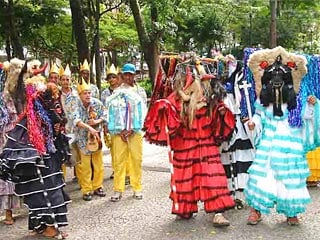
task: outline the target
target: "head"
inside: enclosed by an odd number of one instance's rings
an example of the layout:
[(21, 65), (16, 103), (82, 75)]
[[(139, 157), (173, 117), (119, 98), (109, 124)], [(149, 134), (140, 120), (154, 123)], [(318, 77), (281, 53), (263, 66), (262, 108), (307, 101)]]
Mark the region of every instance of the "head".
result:
[(90, 77), (90, 73), (89, 70), (83, 70), (81, 71), (80, 72), (80, 77), (84, 79), (85, 81), (89, 82)]
[(82, 65), (81, 63), (80, 70), (80, 78), (82, 78), (86, 81), (89, 82), (90, 78), (90, 69), (87, 59), (85, 59), (83, 63)]
[(80, 99), (85, 106), (89, 104), (91, 99), (91, 90), (90, 83), (88, 83), (82, 78), (78, 81), (77, 89)]
[(119, 75), (118, 74), (110, 73), (112, 74), (108, 74), (106, 79), (108, 82), (112, 90), (113, 89), (114, 89), (118, 87), (121, 83), (121, 79)]
[(59, 77), (58, 73), (52, 72), (53, 73), (49, 73), (48, 79), (48, 83), (49, 82), (57, 84), (58, 82)]
[(91, 98), (91, 90), (84, 90), (80, 92), (79, 95), (81, 101), (84, 106), (88, 106), (90, 104)]
[(123, 81), (124, 82), (130, 85), (131, 86), (135, 85), (134, 84), (134, 79), (136, 71), (136, 69), (134, 65), (130, 63), (128, 63), (123, 66), (121, 71), (122, 75)]
[(48, 78), (48, 82), (51, 82), (57, 84), (59, 79), (59, 71), (60, 71), (57, 65), (55, 64), (56, 63), (52, 64), (52, 66), (50, 70)]
[(60, 78), (60, 83), (62, 90), (67, 90), (71, 88), (71, 77), (67, 75), (62, 75)]
[(68, 63), (65, 68), (64, 70), (62, 66), (61, 68), (60, 79), (60, 83), (62, 90), (69, 91), (71, 87), (71, 71)]

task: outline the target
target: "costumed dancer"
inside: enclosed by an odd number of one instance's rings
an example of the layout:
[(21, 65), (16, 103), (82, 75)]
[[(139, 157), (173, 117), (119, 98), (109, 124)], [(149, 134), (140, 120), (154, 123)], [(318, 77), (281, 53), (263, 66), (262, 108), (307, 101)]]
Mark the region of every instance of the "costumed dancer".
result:
[(234, 117), (232, 113), (222, 101), (225, 95), (224, 87), (215, 80), (214, 76), (205, 71), (208, 67), (204, 68), (201, 62), (193, 58), (189, 60), (177, 65), (174, 81), (174, 91), (168, 98), (155, 101), (149, 109), (144, 126), (146, 131), (145, 136), (147, 141), (160, 145), (165, 145), (169, 144), (169, 159), (172, 167), (171, 178), (171, 190), (170, 197), (173, 201), (172, 209), (172, 213), (183, 219), (190, 219), (194, 213), (198, 212), (198, 201), (204, 202), (204, 210), (208, 213), (212, 212), (215, 213), (213, 220), (214, 226), (227, 226), (231, 224), (222, 213), (228, 209), (233, 208), (235, 204), (228, 189), (227, 180), (220, 158), (219, 146), (221, 142), (227, 140), (232, 133), (235, 125)]
[[(298, 215), (306, 211), (306, 206), (311, 200), (306, 184), (306, 179), (310, 174), (307, 162), (305, 156), (304, 144), (314, 140), (314, 135), (319, 134), (319, 129), (314, 129), (312, 124), (320, 119), (315, 119), (315, 112), (319, 112), (319, 103), (316, 103), (316, 98), (309, 96), (301, 100), (301, 105), (297, 104), (296, 97), (302, 77), (304, 76), (307, 70), (305, 57), (288, 53), (280, 46), (273, 49), (259, 50), (253, 53), (249, 58), (248, 65), (253, 73), (256, 92), (259, 98), (256, 102), (255, 107), (255, 113), (248, 126), (252, 130), (257, 141), (255, 158), (249, 170), (249, 177), (245, 193), (247, 204), (251, 207), (249, 217), (247, 221), (248, 225), (256, 225), (262, 220), (261, 215), (270, 213), (270, 209), (276, 207), (277, 212), (286, 216), (288, 225), (295, 225), (299, 224)], [(304, 123), (302, 127), (296, 127), (295, 125), (298, 118), (302, 118)]]
[[(6, 71), (8, 71), (10, 66), (10, 62), (5, 62), (4, 64), (0, 63), (0, 153), (1, 153), (6, 141), (6, 133), (14, 127), (17, 120), (18, 115), (16, 111), (15, 107), (9, 93), (5, 94), (4, 88), (6, 81), (11, 81), (6, 76)], [(11, 225), (14, 223), (13, 212), (14, 209), (22, 208), (22, 198), (14, 195), (14, 183), (0, 179), (0, 209), (5, 209), (5, 218), (3, 223), (7, 225)], [(19, 62), (15, 64), (21, 67), (23, 66)], [(15, 60), (13, 60), (11, 65), (14, 65)]]
[(26, 61), (16, 80), (9, 83), (14, 86), (11, 96), (14, 100), (15, 108), (22, 110), (16, 125), (7, 135), (8, 139), (0, 156), (2, 173), (1, 177), (15, 183), (15, 194), (23, 198), (24, 204), (29, 208), (29, 216), (28, 227), (31, 234), (41, 234), (46, 237), (58, 237), (62, 239), (66, 237), (66, 234), (60, 231), (60, 227), (67, 225), (67, 205), (70, 201), (70, 199), (63, 189), (65, 185), (61, 168), (62, 163), (70, 157), (70, 152), (68, 147), (65, 143), (67, 140), (66, 136), (60, 131), (60, 127), (65, 121), (57, 100), (57, 89), (52, 86), (47, 88), (44, 77), (38, 75), (45, 68), (29, 70)]
[[(303, 84), (307, 87), (303, 88), (306, 93), (302, 95), (313, 95), (320, 99), (320, 73), (319, 75), (320, 67), (320, 56), (314, 55), (305, 55), (308, 62), (307, 66), (308, 68), (308, 72), (304, 78)], [(319, 186), (320, 176), (320, 146), (314, 150), (311, 150), (316, 146), (320, 145), (320, 135), (315, 136), (314, 144), (311, 148), (307, 149), (308, 153), (306, 155), (310, 171), (310, 175), (307, 179), (307, 187), (315, 187)], [(317, 129), (320, 125), (320, 121), (316, 121), (314, 128)], [(317, 119), (320, 118), (318, 115)]]
[(134, 199), (140, 200), (143, 198), (142, 191), (142, 167), (143, 145), (142, 129), (146, 110), (145, 100), (141, 97), (137, 91), (138, 88), (133, 85), (133, 81), (135, 73), (135, 67), (131, 64), (125, 64), (122, 68), (121, 72), (123, 76), (123, 82), (120, 87), (116, 88), (111, 96), (107, 98), (105, 107), (106, 106), (108, 113), (107, 127), (111, 136), (112, 148), (111, 146), (114, 175), (114, 184), (113, 188), (114, 192), (111, 197), (111, 201), (116, 202), (120, 200), (125, 189), (125, 177), (129, 166), (130, 184), (133, 190), (133, 195)]
[(91, 92), (90, 81), (88, 84), (84, 79), (80, 79), (77, 86), (78, 96), (68, 99), (65, 106), (68, 120), (72, 121), (72, 125), (75, 136), (75, 142), (80, 151), (80, 163), (76, 165), (76, 172), (78, 180), (83, 196), (83, 200), (87, 201), (91, 201), (94, 194), (100, 197), (105, 197), (106, 195), (103, 189), (104, 171), (102, 146), (101, 137), (102, 127), (106, 119), (106, 115), (105, 108), (99, 99), (91, 97)]
[[(233, 113), (236, 119), (236, 128), (230, 141), (222, 143), (221, 148), (221, 161), (224, 167), (228, 180), (228, 184), (230, 191), (232, 191), (238, 209), (242, 208), (245, 201), (243, 191), (246, 185), (248, 177), (248, 170), (254, 158), (254, 145), (248, 128), (247, 121), (253, 116), (245, 117), (241, 113), (240, 105), (241, 101), (249, 101), (244, 97), (248, 93), (248, 89), (242, 89), (248, 85), (245, 85), (243, 66), (241, 62), (234, 59), (234, 58), (229, 60), (231, 65), (233, 66), (228, 69), (232, 71), (224, 85), (227, 92), (227, 96), (224, 100), (225, 103)], [(251, 108), (250, 101), (247, 108)]]

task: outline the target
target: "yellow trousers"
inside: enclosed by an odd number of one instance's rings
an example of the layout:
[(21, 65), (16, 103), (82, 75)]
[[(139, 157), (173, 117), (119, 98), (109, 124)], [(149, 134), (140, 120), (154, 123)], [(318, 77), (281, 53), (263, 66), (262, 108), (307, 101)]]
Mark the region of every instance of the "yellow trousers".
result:
[(124, 192), (125, 188), (125, 178), (128, 166), (130, 166), (130, 172), (129, 170), (130, 180), (130, 184), (134, 192), (142, 191), (141, 176), (142, 178), (142, 145), (143, 147), (142, 138), (142, 134), (138, 133), (135, 133), (129, 137), (128, 142), (124, 142), (119, 135), (112, 135), (112, 147), (111, 151), (113, 163), (112, 164), (114, 171), (114, 191), (120, 192)]
[(67, 169), (66, 171), (66, 165), (64, 164), (63, 163), (61, 167), (63, 174), (64, 179), (66, 182), (66, 175), (67, 171), (66, 173)]
[[(86, 155), (81, 152), (80, 151), (80, 156), (81, 160), (79, 165), (78, 163), (76, 166), (76, 172), (79, 184), (81, 188), (81, 192), (84, 194), (90, 193), (99, 188), (103, 188), (104, 175), (103, 154), (102, 150), (98, 150), (100, 151), (95, 152), (90, 155)], [(92, 176), (93, 174), (93, 178), (92, 180)]]
[(318, 148), (312, 151), (308, 152), (306, 156), (307, 158), (309, 167), (311, 174), (307, 179), (307, 181), (314, 182), (315, 182), (320, 180), (320, 147), (318, 147)]

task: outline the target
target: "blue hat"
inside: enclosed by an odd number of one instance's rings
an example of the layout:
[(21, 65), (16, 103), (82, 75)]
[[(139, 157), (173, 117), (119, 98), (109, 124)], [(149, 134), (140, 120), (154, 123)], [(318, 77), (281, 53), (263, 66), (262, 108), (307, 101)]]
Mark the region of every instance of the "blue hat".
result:
[(126, 63), (128, 64), (125, 64), (122, 68), (121, 72), (124, 73), (129, 73), (134, 74), (136, 73), (136, 69), (134, 65), (130, 63)]

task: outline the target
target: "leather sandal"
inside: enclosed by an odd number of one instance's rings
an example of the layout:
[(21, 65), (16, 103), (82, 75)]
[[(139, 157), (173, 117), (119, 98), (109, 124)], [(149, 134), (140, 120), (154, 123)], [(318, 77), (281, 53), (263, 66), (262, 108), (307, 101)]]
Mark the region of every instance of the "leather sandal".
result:
[(106, 194), (102, 188), (101, 187), (99, 188), (95, 190), (94, 190), (93, 194), (98, 196), (101, 197), (105, 197), (106, 195)]
[(91, 201), (92, 199), (92, 194), (90, 193), (85, 193), (87, 194), (83, 194), (83, 200), (87, 201)]
[(216, 227), (222, 227), (229, 226), (230, 224), (229, 220), (226, 219), (221, 213), (217, 213), (217, 215), (216, 213), (213, 219), (213, 225)]
[(142, 200), (143, 197), (142, 192), (138, 191), (140, 192), (134, 192), (133, 197), (137, 200)]
[(122, 193), (120, 192), (114, 192), (110, 199), (112, 202), (116, 202), (120, 201), (121, 197), (122, 197)]
[(299, 225), (299, 221), (297, 217), (287, 217), (287, 224), (291, 226), (294, 226)]
[(257, 225), (261, 220), (262, 222), (261, 214), (260, 212), (252, 208), (250, 210), (250, 214), (247, 220), (247, 224), (250, 225)]

